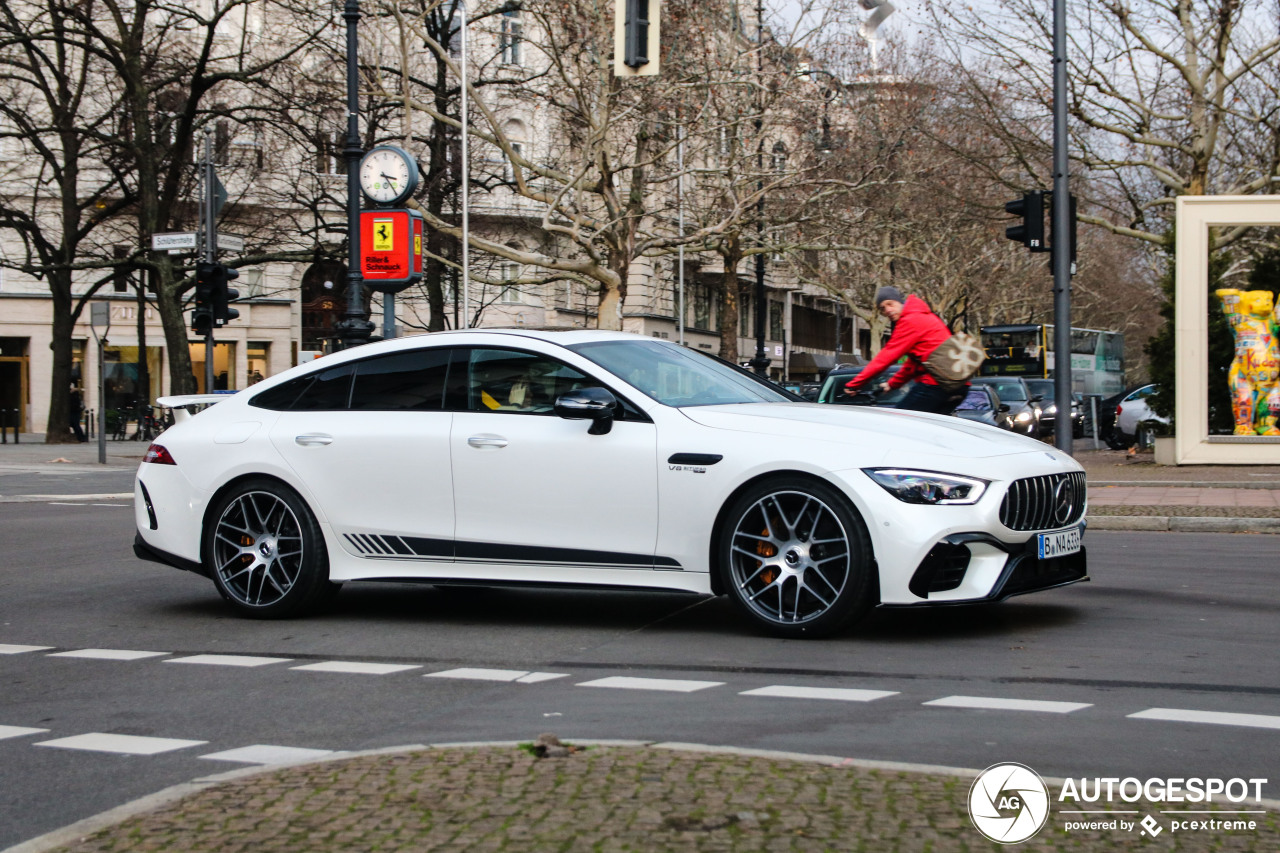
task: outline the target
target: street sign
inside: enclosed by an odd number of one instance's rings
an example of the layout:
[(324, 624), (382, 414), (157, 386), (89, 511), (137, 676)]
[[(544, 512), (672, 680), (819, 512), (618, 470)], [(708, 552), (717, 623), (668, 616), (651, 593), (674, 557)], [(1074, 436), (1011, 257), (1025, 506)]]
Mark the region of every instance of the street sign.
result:
[(236, 252), (243, 252), (245, 245), (245, 241), (242, 236), (231, 234), (226, 234), (219, 232), (217, 235), (217, 249)]
[(194, 250), (197, 246), (197, 236), (195, 232), (179, 232), (175, 233), (161, 233), (152, 235), (152, 249), (158, 251), (188, 249)]

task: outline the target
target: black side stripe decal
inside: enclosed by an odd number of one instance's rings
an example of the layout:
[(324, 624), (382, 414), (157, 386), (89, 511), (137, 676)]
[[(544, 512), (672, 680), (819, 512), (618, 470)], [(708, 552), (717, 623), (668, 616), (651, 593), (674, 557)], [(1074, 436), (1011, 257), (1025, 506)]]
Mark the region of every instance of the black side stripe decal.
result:
[(361, 554), (367, 556), (396, 556), (476, 562), (491, 562), (557, 564), (573, 567), (589, 566), (631, 568), (657, 567), (682, 570), (681, 564), (671, 557), (591, 550), (541, 546), (528, 546), (500, 543), (452, 542), (448, 540), (417, 537), (363, 534), (344, 534), (344, 538)]

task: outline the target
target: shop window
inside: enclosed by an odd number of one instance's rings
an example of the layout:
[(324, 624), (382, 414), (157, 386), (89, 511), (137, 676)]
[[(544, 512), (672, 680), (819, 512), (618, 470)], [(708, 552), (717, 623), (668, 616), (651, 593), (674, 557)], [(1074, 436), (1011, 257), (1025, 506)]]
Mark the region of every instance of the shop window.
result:
[(270, 342), (249, 342), (246, 349), (247, 363), (247, 385), (253, 385), (269, 376), (269, 360)]
[(208, 393), (221, 390), (236, 390), (234, 370), (235, 360), (235, 342), (214, 343), (214, 381), (212, 390), (206, 387), (205, 345), (201, 343), (190, 343), (189, 347), (192, 369), (197, 385), (197, 393)]

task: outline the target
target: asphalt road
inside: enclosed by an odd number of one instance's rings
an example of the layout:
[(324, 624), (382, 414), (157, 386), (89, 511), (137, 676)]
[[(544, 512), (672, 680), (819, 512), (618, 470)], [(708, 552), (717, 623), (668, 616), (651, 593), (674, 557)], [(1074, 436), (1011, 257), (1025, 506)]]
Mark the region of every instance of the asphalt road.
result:
[[(268, 759), (258, 753), (203, 757), (251, 746), (356, 751), (411, 743), (530, 739), (547, 730), (566, 738), (683, 741), (975, 768), (1001, 761), (1021, 761), (1047, 776), (1268, 777), (1263, 796), (1278, 798), (1280, 707), (1275, 536), (1089, 533), (1091, 582), (988, 607), (878, 612), (852, 634), (829, 641), (782, 641), (757, 636), (724, 600), (661, 594), (445, 589), (404, 585), (348, 586), (327, 613), (305, 620), (263, 623), (233, 617), (208, 580), (133, 559), (131, 508), (101, 499), (73, 506), (55, 502), (0, 504), (0, 675), (0, 849), (180, 781)], [(102, 753), (103, 740), (64, 740), (94, 733), (170, 739), (129, 741), (130, 754)], [(216, 658), (181, 661), (196, 655), (267, 657), (275, 661)]]

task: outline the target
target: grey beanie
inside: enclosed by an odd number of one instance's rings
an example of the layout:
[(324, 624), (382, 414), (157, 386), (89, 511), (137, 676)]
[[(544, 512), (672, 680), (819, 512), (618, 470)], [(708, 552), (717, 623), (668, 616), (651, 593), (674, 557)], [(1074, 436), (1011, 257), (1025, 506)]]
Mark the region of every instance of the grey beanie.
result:
[(900, 302), (904, 302), (905, 298), (902, 292), (897, 288), (893, 286), (885, 286), (878, 289), (875, 295), (874, 304), (877, 310), (881, 303), (887, 300), (891, 300)]

